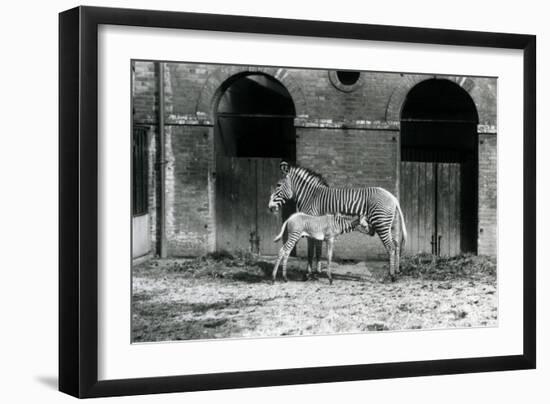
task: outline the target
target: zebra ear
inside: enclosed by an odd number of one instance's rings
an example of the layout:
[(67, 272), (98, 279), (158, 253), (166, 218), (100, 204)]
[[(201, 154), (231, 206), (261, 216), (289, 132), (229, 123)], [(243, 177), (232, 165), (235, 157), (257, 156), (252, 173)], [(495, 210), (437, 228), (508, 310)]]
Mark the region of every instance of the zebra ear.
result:
[(283, 160), (280, 164), (280, 169), (283, 174), (288, 174), (290, 167), (288, 163), (284, 161)]

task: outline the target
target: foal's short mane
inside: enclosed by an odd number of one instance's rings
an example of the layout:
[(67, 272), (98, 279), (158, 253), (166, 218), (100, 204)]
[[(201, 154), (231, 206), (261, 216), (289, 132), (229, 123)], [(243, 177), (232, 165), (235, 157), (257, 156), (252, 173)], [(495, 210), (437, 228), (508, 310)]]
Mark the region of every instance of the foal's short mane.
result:
[(329, 186), (328, 182), (326, 180), (323, 176), (308, 168), (303, 167), (299, 166), (292, 166), (292, 170), (293, 169), (298, 173), (302, 172), (306, 175), (314, 178), (318, 180), (320, 184), (320, 185)]

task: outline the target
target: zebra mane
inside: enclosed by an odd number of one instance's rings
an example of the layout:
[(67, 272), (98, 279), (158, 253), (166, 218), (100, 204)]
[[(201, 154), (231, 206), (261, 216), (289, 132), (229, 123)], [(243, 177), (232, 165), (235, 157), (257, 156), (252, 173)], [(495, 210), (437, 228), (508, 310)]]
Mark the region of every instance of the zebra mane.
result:
[(327, 186), (328, 187), (329, 185), (325, 178), (320, 174), (319, 174), (312, 170), (311, 169), (299, 166), (291, 166), (291, 170), (293, 170), (297, 175), (299, 177), (302, 179), (309, 177), (309, 178), (313, 178), (317, 180), (319, 185)]

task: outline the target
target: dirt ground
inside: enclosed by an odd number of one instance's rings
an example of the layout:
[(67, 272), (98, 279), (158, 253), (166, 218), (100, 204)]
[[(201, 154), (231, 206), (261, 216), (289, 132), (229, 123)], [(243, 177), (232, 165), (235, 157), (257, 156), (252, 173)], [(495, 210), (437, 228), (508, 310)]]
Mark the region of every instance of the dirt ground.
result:
[(402, 272), (394, 283), (388, 280), (386, 262), (341, 262), (333, 264), (334, 284), (329, 286), (325, 273), (313, 280), (304, 280), (307, 261), (294, 258), (289, 260), (288, 274), (289, 283), (279, 280), (272, 286), (269, 275), (273, 267), (274, 257), (260, 257), (245, 254), (235, 257), (224, 254), (193, 259), (150, 260), (133, 268), (132, 324), (132, 338), (133, 342), (168, 341), (196, 339), (254, 337), (348, 333), (396, 330), (497, 326), (496, 263), (487, 257), (465, 256), (433, 262), (431, 257), (419, 256), (405, 258), (402, 263)]

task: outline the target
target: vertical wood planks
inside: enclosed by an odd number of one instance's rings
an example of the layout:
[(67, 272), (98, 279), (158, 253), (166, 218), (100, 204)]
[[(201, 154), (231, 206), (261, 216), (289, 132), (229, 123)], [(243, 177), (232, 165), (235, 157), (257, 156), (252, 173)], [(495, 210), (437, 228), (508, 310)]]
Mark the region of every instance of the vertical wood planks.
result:
[(425, 253), (431, 253), (431, 237), (434, 232), (435, 192), (434, 176), (433, 171), (434, 163), (402, 161), (401, 164), (401, 176), (400, 191), (401, 199), (400, 203), (403, 211), (408, 234), (407, 251), (413, 254), (424, 252)]
[(409, 237), (407, 250), (411, 253), (432, 253), (432, 234), (440, 240), (440, 255), (456, 255), (461, 253), (461, 217), (460, 204), (461, 198), (460, 183), (460, 173), (461, 165), (457, 163), (439, 163), (402, 161), (401, 165), (400, 202), (404, 215)]
[(217, 250), (250, 251), (250, 233), (255, 230), (255, 198), (250, 196), (256, 194), (255, 163), (248, 158), (218, 157), (217, 176), (216, 215), (218, 223), (217, 230)]
[(256, 208), (258, 236), (260, 241), (259, 248), (260, 253), (270, 255), (277, 254), (281, 244), (273, 242), (273, 240), (280, 230), (282, 223), (280, 216), (272, 214), (267, 208), (272, 189), (274, 188), (280, 176), (280, 169), (279, 167), (280, 159), (276, 158), (272, 159), (263, 158), (261, 159), (256, 159), (257, 173), (257, 195), (256, 199), (257, 203)]
[(460, 196), (460, 163), (438, 163), (438, 213), (437, 218), (438, 234), (442, 236), (440, 249), (441, 255), (449, 256), (458, 255), (461, 251), (460, 241), (461, 235)]
[(423, 220), (425, 232), (424, 234), (423, 245), (421, 252), (430, 253), (432, 252), (432, 237), (435, 232), (435, 219), (434, 214), (436, 210), (435, 203), (436, 203), (435, 196), (435, 178), (434, 174), (435, 164), (430, 162), (426, 163), (422, 163), (425, 169), (423, 195), (424, 208), (423, 211)]
[(217, 222), (216, 243), (216, 250), (239, 251), (251, 251), (251, 233), (254, 239), (259, 237), (259, 252), (263, 254), (275, 254), (279, 247), (273, 240), (280, 230), (281, 221), (279, 217), (272, 214), (267, 209), (271, 189), (276, 183), (279, 177), (279, 165), (280, 159), (254, 158), (218, 157), (217, 162), (216, 201), (216, 218)]
[(444, 256), (449, 255), (449, 228), (448, 224), (449, 216), (449, 196), (448, 169), (448, 165), (443, 163), (437, 163), (437, 198), (438, 202), (437, 211), (437, 234), (439, 246), (439, 254)]

